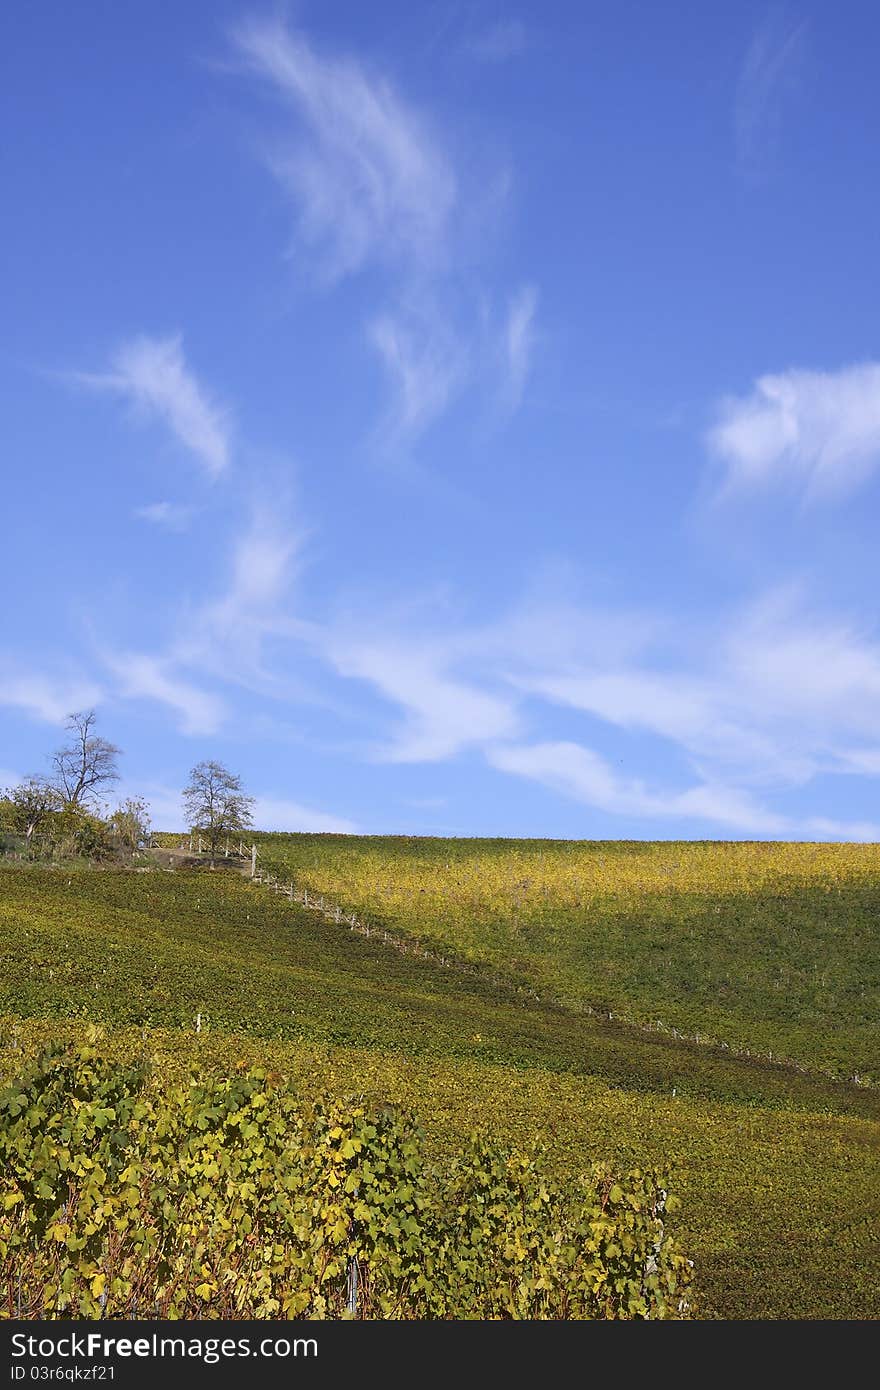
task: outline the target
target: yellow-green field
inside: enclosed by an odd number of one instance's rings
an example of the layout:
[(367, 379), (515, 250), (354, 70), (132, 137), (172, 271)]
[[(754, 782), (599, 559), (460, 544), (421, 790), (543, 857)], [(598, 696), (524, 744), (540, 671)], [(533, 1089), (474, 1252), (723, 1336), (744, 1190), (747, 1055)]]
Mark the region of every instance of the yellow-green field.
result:
[[(114, 1056), (152, 1050), (162, 1074), (184, 1076), (192, 1063), (226, 1071), (237, 1061), (260, 1063), (299, 1077), (303, 1088), (325, 1088), (413, 1106), (438, 1157), (458, 1151), (474, 1124), (484, 1125), (505, 1142), (523, 1144), (540, 1137), (560, 1174), (582, 1171), (593, 1160), (667, 1165), (683, 1205), (674, 1220), (676, 1237), (695, 1262), (701, 1315), (730, 1317), (880, 1317), (877, 1223), (880, 1201), (880, 1095), (873, 1087), (834, 1082), (818, 1068), (834, 1062), (823, 1040), (801, 1059), (807, 1071), (736, 1057), (729, 1051), (604, 1021), (581, 1011), (584, 1001), (602, 999), (586, 976), (569, 1003), (536, 1002), (503, 981), (504, 970), (548, 985), (550, 948), (506, 962), (498, 943), (482, 945), (479, 909), (466, 955), (492, 962), (492, 972), (471, 974), (397, 952), (230, 874), (0, 868), (0, 1044), (7, 1077), (42, 1040), (81, 1036), (89, 1021), (103, 1023)], [(404, 902), (435, 853), (471, 856), (471, 900), (478, 907), (477, 842), (353, 841), (283, 836), (285, 859), (301, 880), (373, 913), (397, 891)], [(805, 885), (829, 900), (827, 940), (841, 937), (843, 895), (872, 893), (873, 850), (819, 848), (838, 869), (835, 881), (825, 882), (807, 847), (790, 847), (791, 896), (773, 921), (776, 942)], [(773, 942), (758, 956), (750, 926), (740, 970), (756, 979), (753, 1036), (742, 990), (737, 996), (738, 1042), (763, 1050), (799, 1027), (795, 1010), (770, 1012), (776, 967)], [(644, 846), (653, 870), (636, 871), (637, 846), (626, 856), (627, 892), (669, 904), (676, 896), (659, 867), (670, 846)], [(828, 958), (822, 1006), (829, 1020), (859, 977)], [(782, 894), (787, 846), (771, 846), (763, 863), (763, 901)], [(703, 1032), (708, 988), (679, 999), (681, 1031)], [(382, 865), (371, 896), (341, 887), (368, 863)], [(502, 844), (488, 844), (485, 885), (504, 869)], [(622, 969), (619, 998), (635, 1018), (640, 995)], [(853, 1028), (841, 1049), (847, 1066), (864, 1067)], [(593, 857), (612, 858), (608, 846), (578, 846), (570, 859)], [(660, 975), (672, 1000), (678, 975), (671, 962)], [(513, 845), (511, 875), (523, 871), (523, 845)], [(534, 915), (534, 905), (506, 928), (511, 937)], [(453, 925), (421, 934), (448, 945)], [(574, 950), (565, 955), (559, 978), (574, 976)], [(754, 847), (733, 846), (741, 863)], [(707, 903), (718, 905), (709, 873)], [(691, 950), (712, 938), (693, 933)], [(465, 920), (464, 894), (454, 922)]]
[(835, 844), (517, 841), (417, 839), (402, 837), (269, 835), (259, 837), (260, 862), (389, 928), (521, 978), (571, 1010), (596, 1009), (647, 1025), (711, 1038), (741, 1050), (782, 1058), (837, 1076), (880, 1080), (880, 845)]

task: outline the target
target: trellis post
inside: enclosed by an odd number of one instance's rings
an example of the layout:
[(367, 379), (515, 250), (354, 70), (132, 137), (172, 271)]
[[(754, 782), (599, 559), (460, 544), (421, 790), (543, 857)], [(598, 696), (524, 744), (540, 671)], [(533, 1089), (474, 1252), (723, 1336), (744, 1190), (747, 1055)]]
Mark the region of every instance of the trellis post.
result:
[(349, 1259), (348, 1271), (347, 1310), (353, 1317), (357, 1316), (359, 1272), (358, 1262), (355, 1256)]

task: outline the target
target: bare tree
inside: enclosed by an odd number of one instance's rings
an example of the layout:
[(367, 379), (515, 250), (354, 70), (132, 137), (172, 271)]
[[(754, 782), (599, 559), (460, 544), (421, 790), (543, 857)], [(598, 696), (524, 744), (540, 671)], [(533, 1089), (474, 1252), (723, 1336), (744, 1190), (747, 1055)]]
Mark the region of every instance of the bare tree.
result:
[(81, 808), (99, 800), (100, 795), (119, 779), (117, 759), (122, 751), (110, 742), (93, 734), (96, 717), (94, 709), (86, 712), (76, 712), (68, 716), (65, 727), (72, 736), (70, 743), (51, 754), (52, 784), (69, 807)]
[(219, 842), (227, 834), (238, 833), (252, 826), (252, 809), (255, 799), (244, 794), (240, 777), (233, 774), (221, 764), (212, 760), (204, 760), (192, 768), (190, 775), (190, 783), (183, 791), (184, 806), (190, 826), (203, 834), (208, 841), (213, 865)]
[(13, 822), (17, 830), (24, 833), (29, 845), (34, 834), (52, 811), (60, 810), (61, 798), (57, 791), (46, 778), (33, 776), (26, 778), (23, 782), (7, 791), (6, 796), (12, 807)]

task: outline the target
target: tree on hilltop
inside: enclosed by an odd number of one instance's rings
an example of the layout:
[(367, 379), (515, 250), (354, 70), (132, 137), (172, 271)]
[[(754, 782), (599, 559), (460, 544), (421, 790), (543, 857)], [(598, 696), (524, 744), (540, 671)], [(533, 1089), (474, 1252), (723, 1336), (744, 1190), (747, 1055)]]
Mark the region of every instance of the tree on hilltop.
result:
[(69, 743), (55, 751), (51, 756), (52, 775), (50, 781), (65, 804), (70, 808), (77, 809), (99, 802), (101, 795), (120, 779), (116, 761), (122, 751), (118, 747), (93, 733), (97, 717), (94, 709), (83, 712), (75, 712), (68, 716), (65, 727), (72, 736)]
[(189, 824), (207, 839), (213, 864), (220, 840), (227, 835), (239, 833), (251, 827), (254, 798), (244, 793), (240, 777), (232, 773), (221, 764), (213, 760), (204, 760), (192, 768), (190, 775), (190, 783), (183, 791), (183, 802)]

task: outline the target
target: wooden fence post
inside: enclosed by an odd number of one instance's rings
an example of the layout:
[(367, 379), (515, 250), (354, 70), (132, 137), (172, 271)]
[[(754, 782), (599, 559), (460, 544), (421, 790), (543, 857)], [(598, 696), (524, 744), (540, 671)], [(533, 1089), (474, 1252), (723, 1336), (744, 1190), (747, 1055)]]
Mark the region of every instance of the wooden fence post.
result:
[(357, 1317), (359, 1273), (358, 1263), (356, 1257), (351, 1257), (348, 1266), (347, 1310), (353, 1317)]
[(257, 851), (255, 843), (253, 843), (251, 851), (251, 877), (254, 878), (256, 871), (256, 865)]
[(653, 1244), (645, 1262), (644, 1275), (645, 1280), (656, 1274), (658, 1270), (658, 1262), (663, 1247), (665, 1235), (664, 1220), (667, 1192), (663, 1189), (659, 1189), (658, 1198), (655, 1209), (659, 1230), (657, 1239)]

